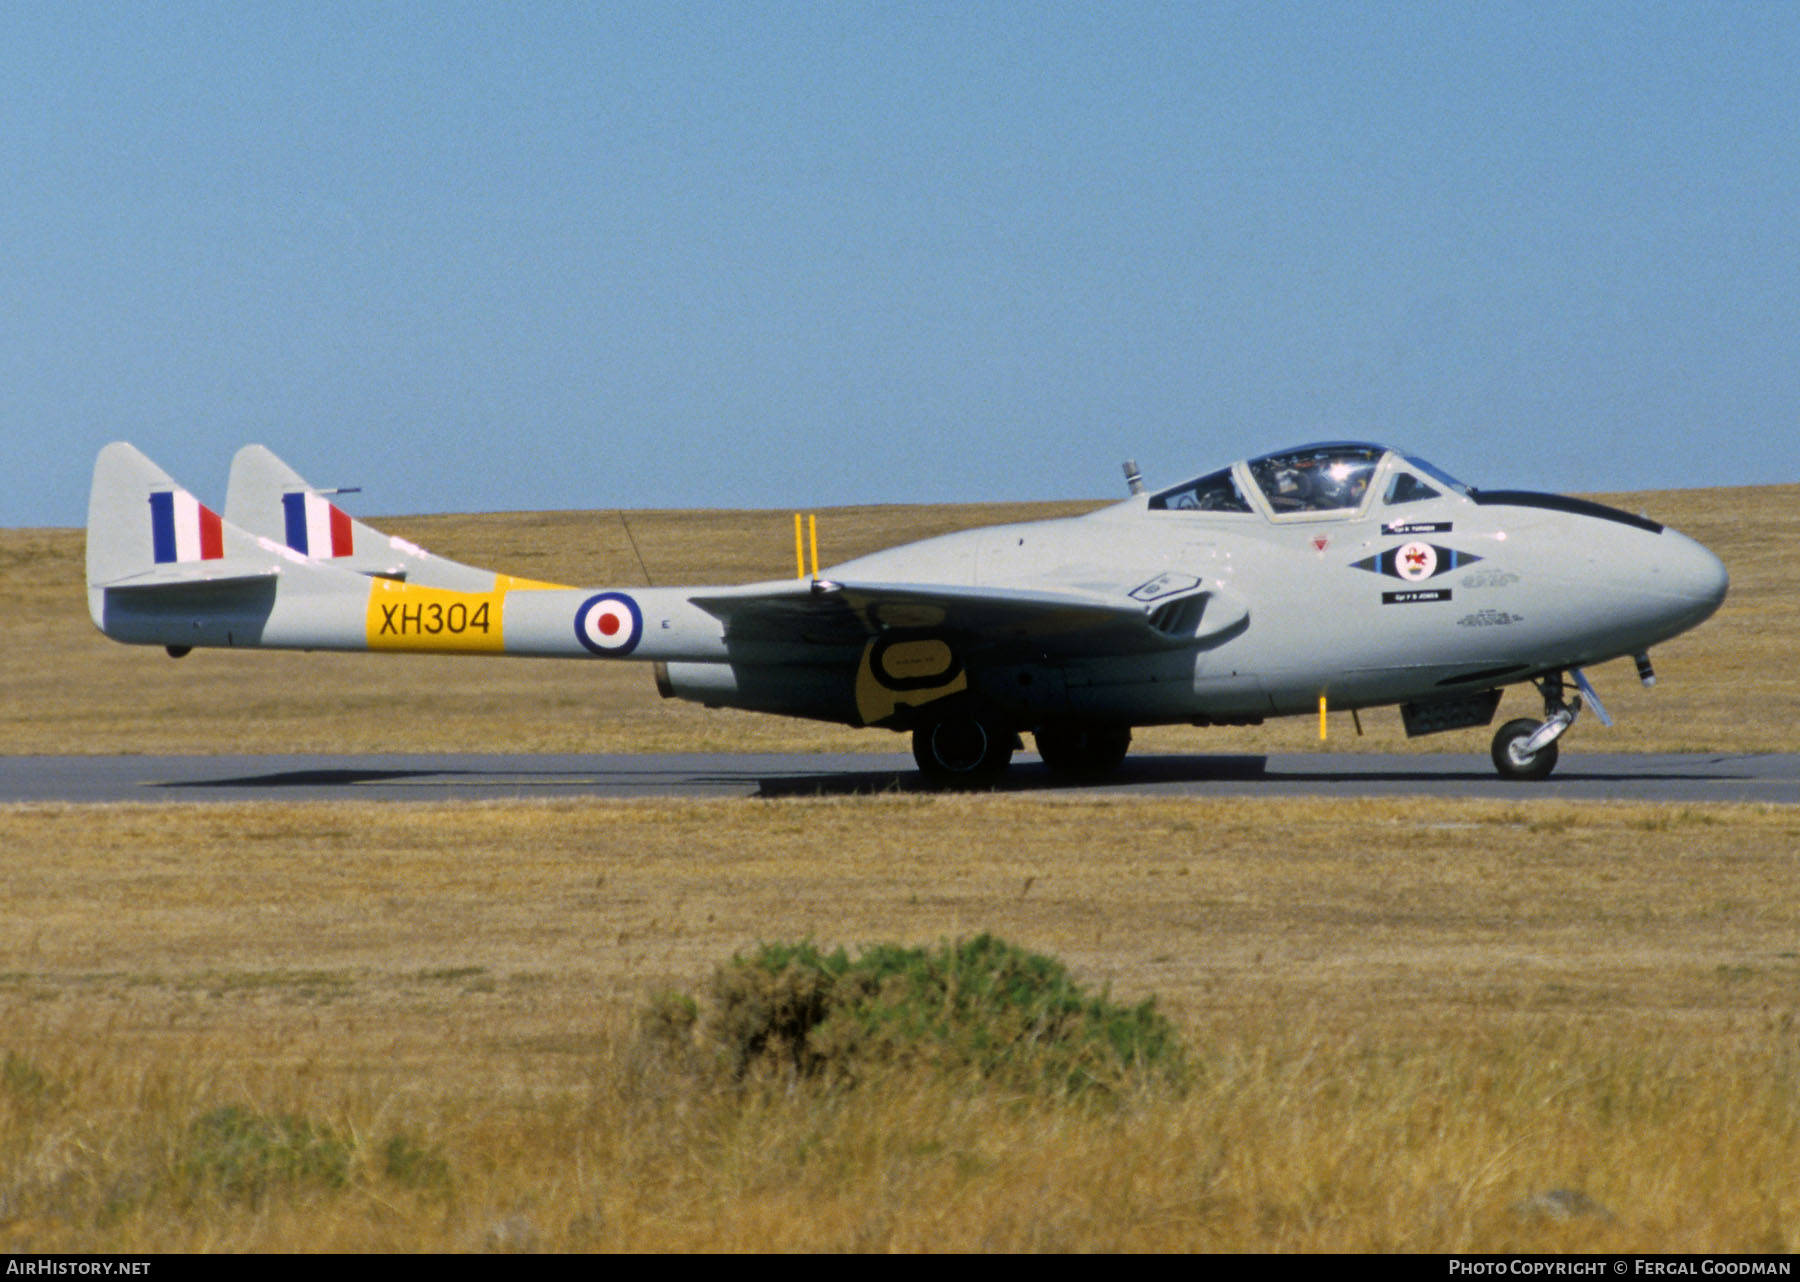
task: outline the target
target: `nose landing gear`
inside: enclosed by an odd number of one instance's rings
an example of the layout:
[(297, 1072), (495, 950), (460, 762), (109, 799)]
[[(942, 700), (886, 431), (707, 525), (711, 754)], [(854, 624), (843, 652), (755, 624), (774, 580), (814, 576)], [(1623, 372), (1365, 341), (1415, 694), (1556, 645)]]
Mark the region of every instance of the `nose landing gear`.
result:
[(1558, 736), (1575, 719), (1571, 711), (1560, 725), (1553, 720), (1541, 723), (1530, 719), (1515, 719), (1504, 724), (1495, 735), (1491, 750), (1492, 761), (1501, 777), (1512, 780), (1533, 781), (1548, 777), (1557, 763), (1558, 749), (1554, 738), (1549, 738), (1534, 748), (1531, 742), (1543, 731), (1554, 731)]
[(1574, 723), (1585, 701), (1604, 725), (1611, 726), (1612, 720), (1594, 689), (1580, 669), (1572, 668), (1568, 671), (1580, 691), (1565, 702), (1563, 674), (1559, 672), (1544, 675), (1535, 682), (1544, 701), (1544, 720), (1518, 719), (1504, 723), (1493, 739), (1490, 757), (1502, 778), (1525, 781), (1543, 780), (1554, 770), (1558, 757), (1557, 741)]

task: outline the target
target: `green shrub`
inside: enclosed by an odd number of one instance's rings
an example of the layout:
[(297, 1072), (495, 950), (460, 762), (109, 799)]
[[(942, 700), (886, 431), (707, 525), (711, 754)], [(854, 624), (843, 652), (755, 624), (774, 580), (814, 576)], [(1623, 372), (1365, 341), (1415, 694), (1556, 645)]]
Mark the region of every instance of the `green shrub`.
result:
[(256, 1202), (273, 1186), (313, 1182), (333, 1189), (344, 1186), (349, 1174), (351, 1147), (327, 1128), (298, 1117), (264, 1115), (228, 1105), (200, 1115), (189, 1127), (185, 1170), (195, 1181)]
[(9, 1050), (0, 1062), (0, 1083), (12, 1094), (23, 1100), (36, 1100), (49, 1094), (52, 1086), (46, 1075), (29, 1060)]
[(692, 1000), (662, 995), (642, 1024), (646, 1031), (735, 1080), (767, 1072), (847, 1086), (888, 1068), (916, 1068), (992, 1081), (1012, 1088), (1067, 1093), (1115, 1089), (1145, 1079), (1181, 1080), (1182, 1052), (1170, 1023), (1156, 1012), (1151, 999), (1130, 1007), (1084, 992), (1060, 962), (984, 935), (930, 949), (873, 944), (853, 960), (842, 948), (827, 954), (811, 943), (763, 943), (750, 957), (735, 956), (712, 974), (704, 1018)]
[(383, 1149), (383, 1168), (387, 1178), (403, 1186), (418, 1189), (443, 1189), (451, 1185), (449, 1163), (438, 1148), (424, 1144), (406, 1133), (396, 1133), (388, 1139)]

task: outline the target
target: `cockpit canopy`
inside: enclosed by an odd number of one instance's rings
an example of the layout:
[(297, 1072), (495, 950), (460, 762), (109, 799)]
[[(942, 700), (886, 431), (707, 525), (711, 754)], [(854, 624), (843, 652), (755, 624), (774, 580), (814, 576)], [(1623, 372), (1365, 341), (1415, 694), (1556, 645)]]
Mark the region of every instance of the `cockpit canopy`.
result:
[(1377, 487), (1383, 504), (1391, 506), (1439, 497), (1447, 492), (1468, 494), (1467, 486), (1431, 464), (1367, 442), (1328, 442), (1281, 450), (1219, 470), (1152, 495), (1147, 504), (1151, 510), (1254, 514), (1259, 510), (1271, 518), (1346, 516), (1362, 511)]

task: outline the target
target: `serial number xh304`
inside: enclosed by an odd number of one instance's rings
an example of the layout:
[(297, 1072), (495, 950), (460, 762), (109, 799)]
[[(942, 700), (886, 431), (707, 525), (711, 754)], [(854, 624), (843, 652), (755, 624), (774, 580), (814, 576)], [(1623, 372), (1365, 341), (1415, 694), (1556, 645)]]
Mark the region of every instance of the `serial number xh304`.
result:
[(97, 458), (88, 518), (87, 579), (92, 620), (109, 638), (185, 654), (194, 646), (501, 654), (652, 663), (660, 693), (701, 703), (911, 732), (918, 767), (933, 784), (974, 787), (995, 781), (1029, 732), (1051, 770), (1084, 780), (1104, 776), (1125, 758), (1133, 727), (1161, 724), (1244, 725), (1279, 716), (1397, 704), (1409, 735), (1492, 724), (1504, 685), (1532, 682), (1542, 698), (1543, 716), (1507, 721), (1493, 737), (1492, 760), (1503, 777), (1541, 780), (1555, 767), (1559, 740), (1585, 704), (1608, 720), (1581, 668), (1628, 654), (1650, 684), (1649, 648), (1706, 620), (1725, 598), (1728, 574), (1706, 547), (1650, 519), (1563, 495), (1472, 489), (1425, 461), (1372, 443), (1332, 442), (1276, 451), (1149, 493), (1128, 464), (1132, 497), (1083, 516), (970, 530), (900, 546), (786, 580), (722, 587), (575, 588), (512, 577), (446, 560), (359, 522), (260, 445), (234, 457), (223, 516), (204, 506), (129, 443), (108, 445)]

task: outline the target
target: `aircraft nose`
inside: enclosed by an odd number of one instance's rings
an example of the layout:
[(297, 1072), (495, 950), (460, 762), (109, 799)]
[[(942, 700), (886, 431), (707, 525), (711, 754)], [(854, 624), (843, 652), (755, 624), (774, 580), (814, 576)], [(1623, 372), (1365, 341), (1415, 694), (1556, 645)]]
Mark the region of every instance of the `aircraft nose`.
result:
[(1660, 537), (1664, 543), (1655, 560), (1653, 571), (1656, 591), (1681, 604), (1682, 627), (1691, 627), (1712, 615), (1723, 601), (1729, 586), (1729, 577), (1725, 565), (1704, 545), (1672, 529), (1665, 529)]
[(1672, 540), (1666, 559), (1669, 592), (1709, 606), (1709, 612), (1721, 605), (1729, 586), (1729, 577), (1725, 566), (1709, 549), (1695, 540), (1672, 530), (1665, 530), (1665, 538)]

